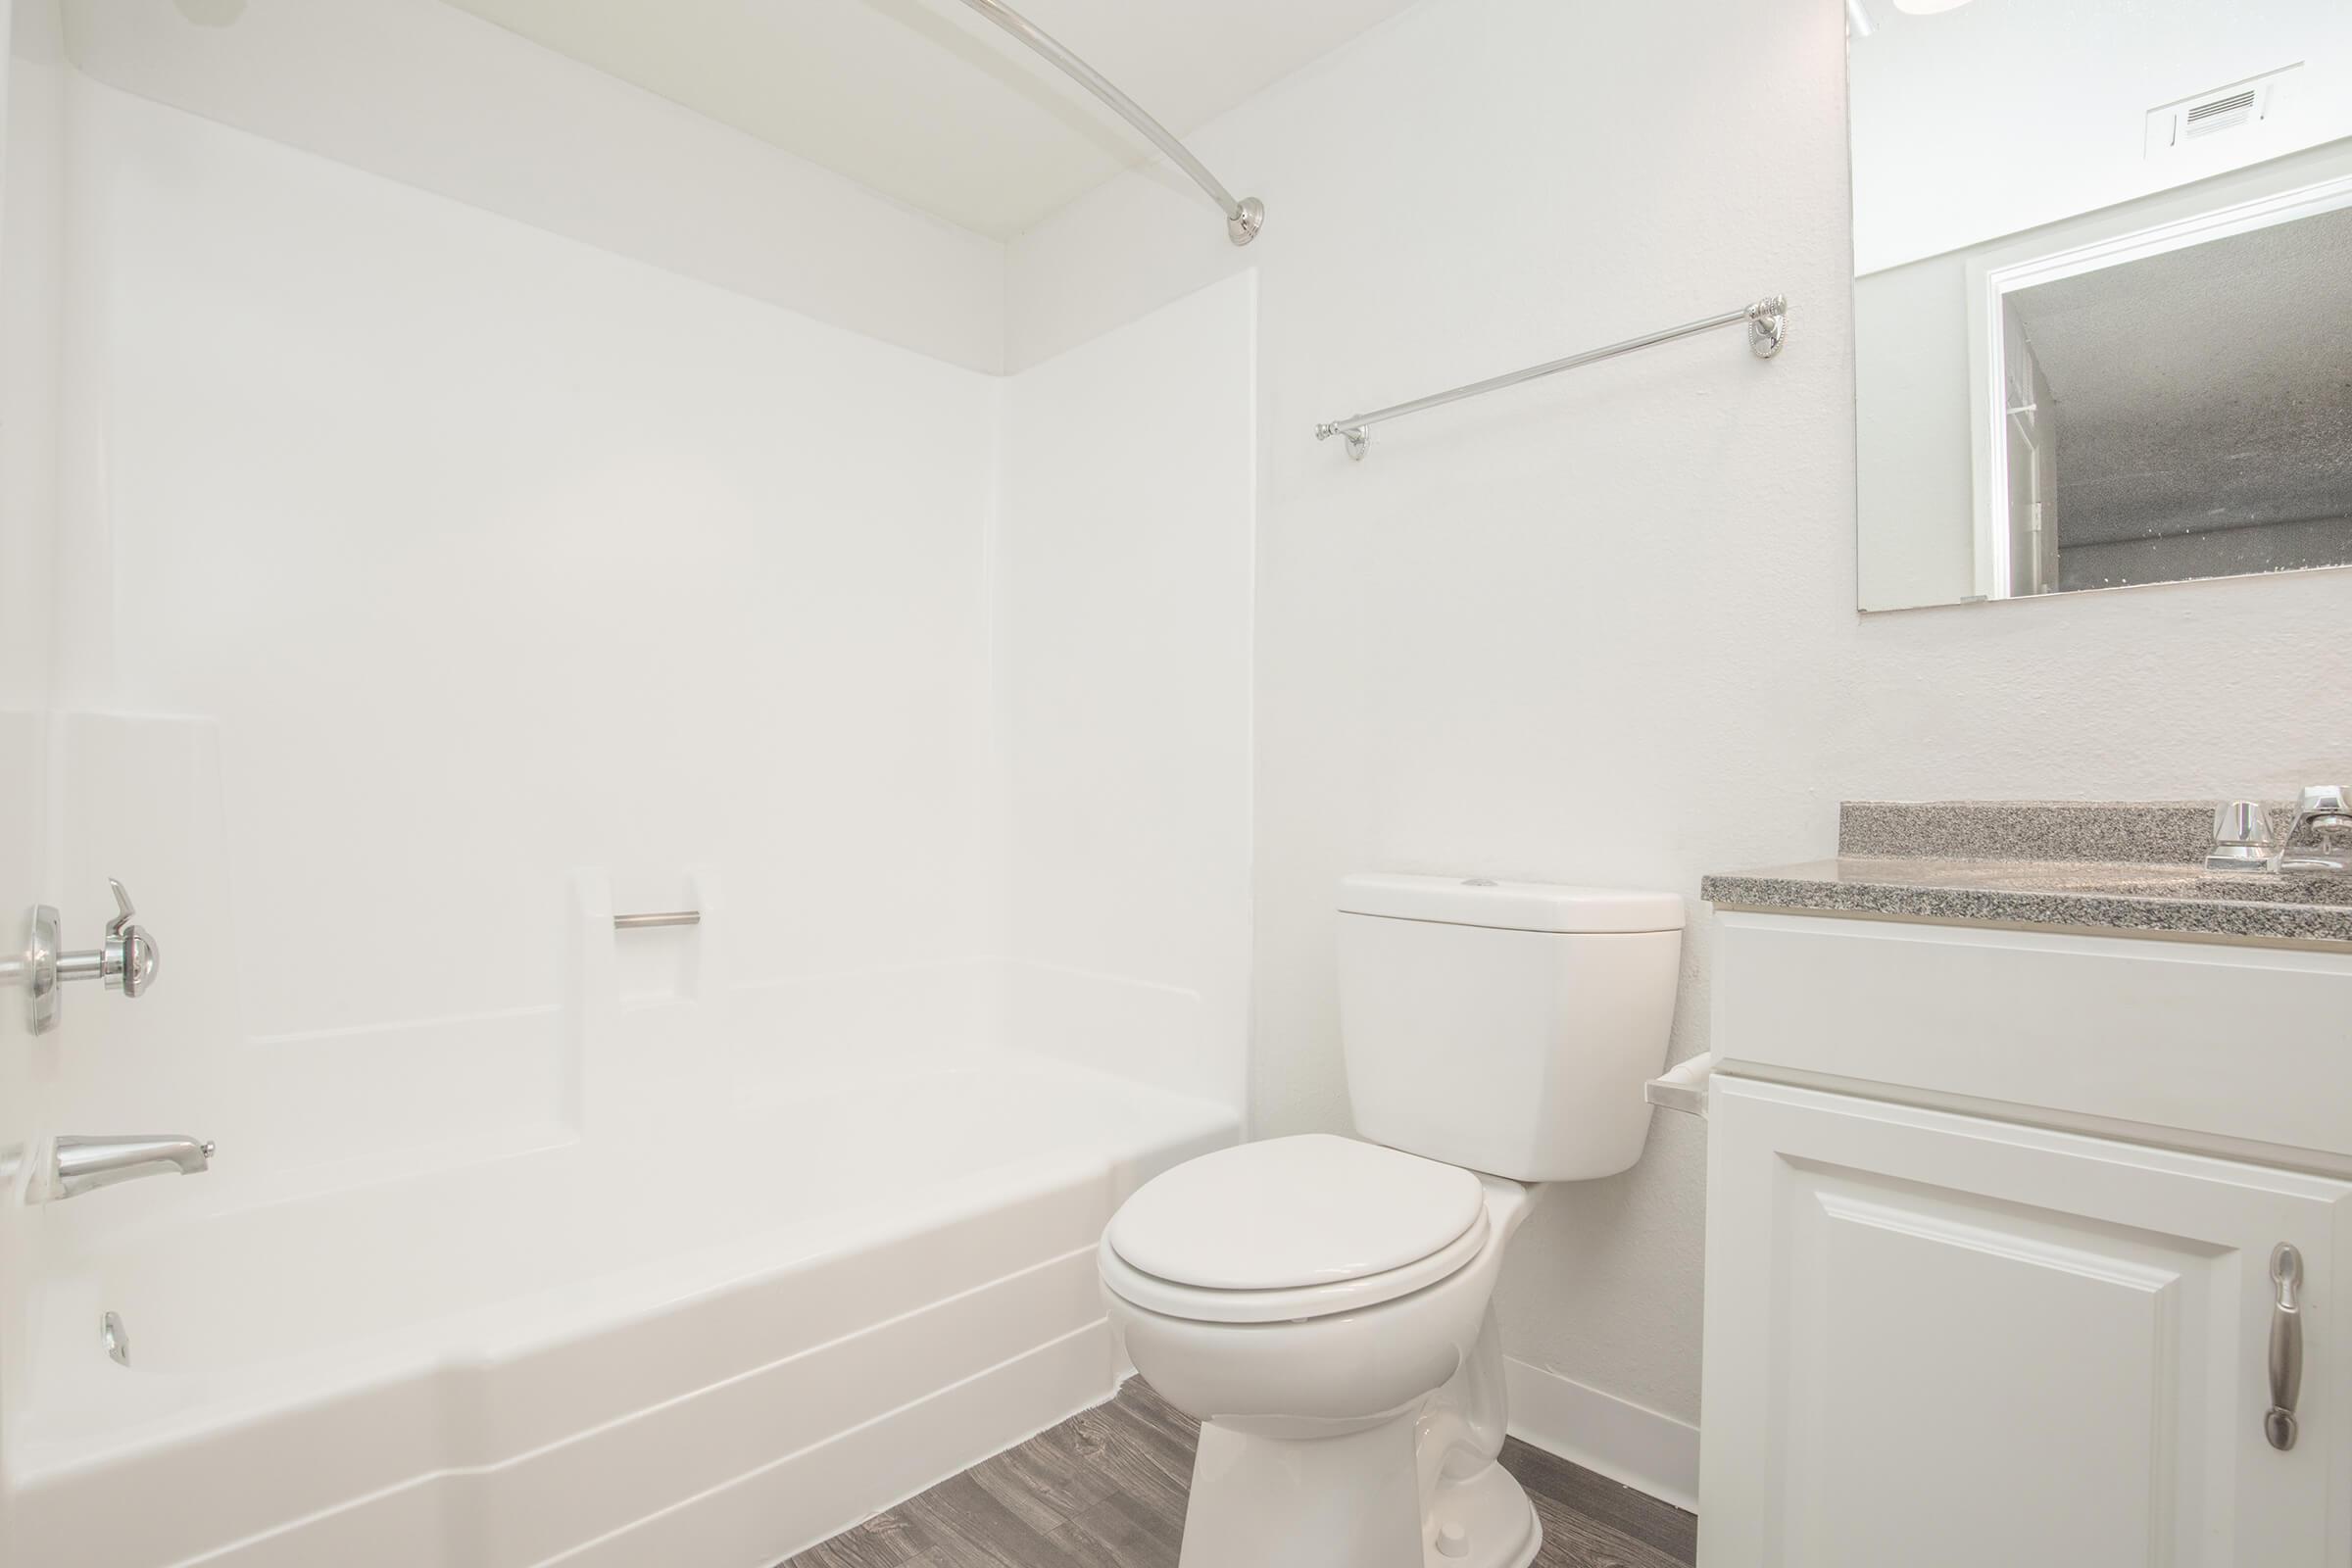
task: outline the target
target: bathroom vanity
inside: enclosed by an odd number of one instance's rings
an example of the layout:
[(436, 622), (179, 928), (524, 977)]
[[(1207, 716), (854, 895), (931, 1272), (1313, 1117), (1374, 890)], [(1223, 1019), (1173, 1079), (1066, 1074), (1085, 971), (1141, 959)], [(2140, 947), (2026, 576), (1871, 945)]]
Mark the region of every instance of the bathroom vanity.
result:
[(1716, 909), (1699, 1564), (1702, 1568), (2192, 1564), (2311, 1568), (2352, 1561), (2352, 1298), (2341, 1281), (2352, 1254), (2352, 879), (2205, 872), (2199, 838), (2211, 808), (1848, 806), (1838, 860), (1706, 880)]

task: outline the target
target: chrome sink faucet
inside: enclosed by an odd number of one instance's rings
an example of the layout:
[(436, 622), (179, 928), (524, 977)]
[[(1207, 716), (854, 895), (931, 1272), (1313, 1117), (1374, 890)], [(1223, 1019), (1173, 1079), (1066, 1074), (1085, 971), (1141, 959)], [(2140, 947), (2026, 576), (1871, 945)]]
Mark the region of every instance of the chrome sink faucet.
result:
[(52, 1200), (69, 1199), (96, 1189), (145, 1177), (173, 1173), (191, 1175), (207, 1170), (216, 1145), (184, 1136), (66, 1136), (56, 1138), (48, 1196)]
[(2271, 872), (2352, 872), (2352, 806), (2348, 806), (2346, 789), (2339, 784), (2306, 787), (2295, 815), (2268, 865)]
[(2284, 835), (2275, 837), (2269, 810), (2258, 801), (2236, 801), (2224, 804), (2214, 814), (2214, 846), (2204, 863), (2211, 872), (2352, 872), (2352, 794), (2342, 785), (2307, 786)]

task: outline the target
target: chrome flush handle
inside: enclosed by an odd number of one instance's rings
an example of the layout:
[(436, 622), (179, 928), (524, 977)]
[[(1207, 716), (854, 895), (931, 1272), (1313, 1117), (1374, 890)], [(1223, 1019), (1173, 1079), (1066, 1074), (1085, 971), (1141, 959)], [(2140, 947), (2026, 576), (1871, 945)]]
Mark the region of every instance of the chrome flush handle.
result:
[(2299, 1250), (2288, 1244), (2279, 1244), (2272, 1255), (2271, 1278), (2276, 1290), (2268, 1355), (2271, 1406), (2264, 1418), (2264, 1433), (2272, 1447), (2282, 1451), (2294, 1448), (2298, 1434), (2297, 1408), (2303, 1362), (2303, 1333), (2299, 1298), (2304, 1275)]

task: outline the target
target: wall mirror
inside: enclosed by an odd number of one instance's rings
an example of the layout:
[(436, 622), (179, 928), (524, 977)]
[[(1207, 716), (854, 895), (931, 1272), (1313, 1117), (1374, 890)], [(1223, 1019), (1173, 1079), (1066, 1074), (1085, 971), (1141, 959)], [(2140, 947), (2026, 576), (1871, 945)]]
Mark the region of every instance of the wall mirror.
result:
[(1860, 608), (1873, 611), (2136, 584), (2352, 564), (2352, 0), (1847, 0), (1855, 297)]

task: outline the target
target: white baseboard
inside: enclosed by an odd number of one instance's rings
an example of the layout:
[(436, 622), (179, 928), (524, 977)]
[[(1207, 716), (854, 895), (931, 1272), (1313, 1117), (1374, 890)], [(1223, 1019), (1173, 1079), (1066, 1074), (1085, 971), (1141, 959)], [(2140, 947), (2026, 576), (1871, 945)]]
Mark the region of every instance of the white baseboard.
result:
[(1505, 1358), (1511, 1436), (1685, 1510), (1697, 1510), (1699, 1435), (1697, 1427), (1607, 1394), (1533, 1364)]

